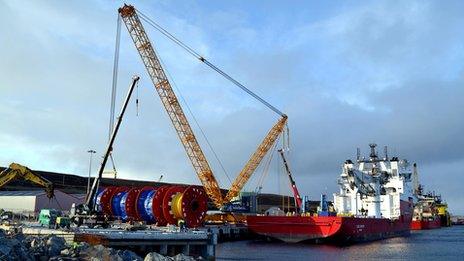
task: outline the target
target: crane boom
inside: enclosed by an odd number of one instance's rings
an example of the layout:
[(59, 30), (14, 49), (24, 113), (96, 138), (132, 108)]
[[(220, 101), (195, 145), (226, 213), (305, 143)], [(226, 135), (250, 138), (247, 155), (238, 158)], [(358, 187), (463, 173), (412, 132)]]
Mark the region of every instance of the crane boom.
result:
[(117, 135), (122, 122), (122, 120), (126, 110), (132, 94), (135, 87), (140, 78), (139, 76), (134, 76), (128, 92), (125, 99), (120, 113), (116, 123), (111, 134), (109, 142), (105, 151), (105, 153), (99, 169), (97, 178), (94, 179), (92, 186), (88, 194), (87, 194), (85, 203), (87, 208), (91, 211), (95, 211), (95, 205), (96, 195), (98, 191), (99, 184), (102, 178), (102, 175), (108, 160), (111, 156), (112, 151), (114, 142)]
[(245, 166), (234, 181), (232, 185), (225, 198), (224, 202), (230, 202), (233, 198), (237, 196), (251, 176), (273, 144), (277, 138), (282, 132), (287, 121), (287, 117), (285, 114), (271, 129), (258, 147)]
[(282, 149), (277, 150), (280, 154), (282, 159), (288, 176), (291, 184), (293, 194), (294, 194), (295, 205), (300, 211), (302, 208), (302, 200), (299, 192), (295, 182), (292, 176), (289, 166), (285, 157)]
[(145, 66), (159, 96), (169, 116), (180, 139), (195, 170), (205, 190), (215, 205), (219, 207), (222, 206), (223, 200), (220, 188), (215, 178), (207, 160), (180, 105), (178, 100), (171, 86), (152, 45), (151, 44), (148, 37), (138, 16), (134, 7), (130, 5), (125, 5), (118, 10)]
[(30, 181), (34, 183), (44, 187), (48, 198), (53, 198), (54, 192), (53, 183), (37, 174), (33, 172), (28, 168), (22, 165), (15, 163), (11, 163), (8, 168), (0, 172), (0, 188), (1, 188), (14, 179), (20, 177), (25, 180)]

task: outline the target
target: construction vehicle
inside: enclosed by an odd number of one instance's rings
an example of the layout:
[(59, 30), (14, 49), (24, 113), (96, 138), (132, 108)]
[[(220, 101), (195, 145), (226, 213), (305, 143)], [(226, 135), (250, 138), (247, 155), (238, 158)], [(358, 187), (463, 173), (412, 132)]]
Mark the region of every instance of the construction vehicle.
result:
[(23, 179), (39, 185), (45, 188), (45, 191), (48, 198), (51, 199), (54, 197), (54, 188), (53, 183), (37, 174), (28, 168), (24, 166), (17, 163), (11, 163), (8, 168), (0, 172), (0, 189), (6, 185), (10, 182), (16, 179)]
[(282, 159), (285, 167), (286, 172), (288, 176), (292, 190), (294, 196), (295, 206), (297, 212), (300, 212), (302, 208), (302, 199), (299, 192), (295, 182), (293, 178), (288, 164), (286, 158), (285, 158), (283, 149), (279, 149), (278, 151), (281, 156)]
[(113, 145), (118, 132), (122, 122), (123, 117), (129, 102), (134, 89), (136, 85), (140, 78), (137, 76), (133, 76), (132, 83), (127, 94), (120, 113), (111, 136), (98, 172), (98, 176), (94, 180), (91, 188), (87, 194), (86, 198), (84, 203), (76, 206), (74, 204), (72, 208), (71, 207), (70, 216), (74, 223), (79, 226), (83, 224), (86, 224), (90, 226), (98, 225), (102, 225), (104, 227), (108, 226), (108, 221), (112, 218), (107, 216), (103, 215), (96, 209), (96, 196), (102, 176), (104, 170), (107, 162), (113, 149)]
[(275, 112), (281, 117), (268, 133), (232, 184), (227, 194), (223, 197), (220, 187), (204, 154), (176, 96), (156, 53), (141, 22), (140, 18), (159, 30), (159, 26), (145, 15), (130, 5), (125, 5), (119, 9), (119, 13), (137, 49), (158, 94), (183, 145), (196, 173), (202, 184), (207, 194), (217, 208), (222, 209), (228, 209), (227, 205), (238, 195), (244, 186), (274, 143), (284, 130), (287, 120), (287, 116), (268, 103), (211, 63), (165, 30), (161, 29), (160, 31), (199, 60), (232, 82), (246, 92)]
[(45, 227), (58, 229), (59, 228), (70, 228), (70, 223), (71, 225), (70, 218), (65, 216), (64, 216), (62, 212), (58, 210), (54, 209), (42, 209), (39, 214), (39, 223), (41, 226), (45, 226)]

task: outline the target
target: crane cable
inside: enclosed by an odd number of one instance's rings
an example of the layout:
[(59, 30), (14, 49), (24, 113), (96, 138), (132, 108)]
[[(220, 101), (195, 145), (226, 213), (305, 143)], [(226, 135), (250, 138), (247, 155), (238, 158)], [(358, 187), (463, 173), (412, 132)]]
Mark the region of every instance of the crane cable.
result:
[[(263, 169), (263, 171), (260, 177), (259, 177), (257, 185), (255, 189), (256, 192), (261, 191), (261, 189), (266, 177), (268, 176), (269, 170), (273, 157), (276, 148), (279, 141), (279, 139), (278, 141), (277, 139), (272, 148), (271, 153), (268, 154), (268, 159)], [(279, 135), (279, 137), (278, 139), (281, 137)]]
[(179, 46), (196, 58), (224, 77), (225, 78), (233, 83), (247, 93), (259, 101), (273, 111), (283, 117), (287, 116), (275, 107), (253, 92), (247, 88), (242, 84), (226, 73), (210, 62), (205, 58), (190, 47), (181, 41), (162, 27), (140, 11), (136, 9), (136, 12), (140, 15), (141, 19), (146, 22)]
[[(117, 15), (117, 26), (115, 46), (112, 81), (111, 103), (110, 107), (110, 111), (109, 134), (109, 138), (110, 140), (114, 129), (115, 108), (115, 104), (117, 89), (118, 72), (119, 58), (120, 41), (121, 35), (121, 19), (120, 15)], [(115, 176), (116, 179), (117, 172), (114, 160), (112, 153), (110, 153), (110, 158)]]
[(112, 84), (111, 103), (110, 112), (109, 133), (109, 138), (110, 140), (114, 127), (115, 104), (116, 97), (117, 87), (118, 74), (119, 56), (120, 43), (121, 27), (121, 19), (119, 15), (118, 14), (117, 23), (117, 28), (115, 45), (114, 60), (113, 67)]

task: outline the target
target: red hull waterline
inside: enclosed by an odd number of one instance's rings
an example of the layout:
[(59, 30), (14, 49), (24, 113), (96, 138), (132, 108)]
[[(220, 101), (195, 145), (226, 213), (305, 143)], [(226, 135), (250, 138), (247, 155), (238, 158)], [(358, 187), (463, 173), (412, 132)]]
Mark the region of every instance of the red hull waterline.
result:
[(401, 201), (402, 214), (399, 219), (394, 220), (383, 218), (355, 217), (331, 217), (291, 216), (247, 216), (248, 229), (259, 235), (291, 243), (303, 242), (304, 241), (341, 243), (351, 243), (377, 240), (391, 237), (406, 236), (410, 234), (410, 230), (412, 215), (412, 204)]
[(411, 223), (411, 229), (413, 230), (417, 230), (436, 229), (441, 228), (441, 223), (440, 218), (436, 218), (433, 220), (413, 220)]

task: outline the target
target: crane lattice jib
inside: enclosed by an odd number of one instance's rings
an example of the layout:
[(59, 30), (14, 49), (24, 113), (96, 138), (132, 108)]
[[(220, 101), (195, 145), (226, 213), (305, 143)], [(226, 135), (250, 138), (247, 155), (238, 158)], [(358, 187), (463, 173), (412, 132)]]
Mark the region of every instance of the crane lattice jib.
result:
[(278, 137), (283, 131), (285, 125), (287, 121), (287, 116), (284, 115), (272, 128), (265, 137), (261, 143), (233, 183), (224, 200), (224, 202), (229, 202), (235, 197), (239, 194), (243, 187), (249, 179), (260, 163), (271, 147), (275, 142)]
[(150, 42), (148, 37), (138, 16), (134, 7), (129, 5), (124, 5), (119, 12), (147, 70), (150, 77), (172, 122), (194, 168), (202, 184), (210, 198), (217, 207), (222, 206), (223, 201), (221, 191), (203, 152), (191, 128), (185, 115), (162, 67), (153, 47)]

